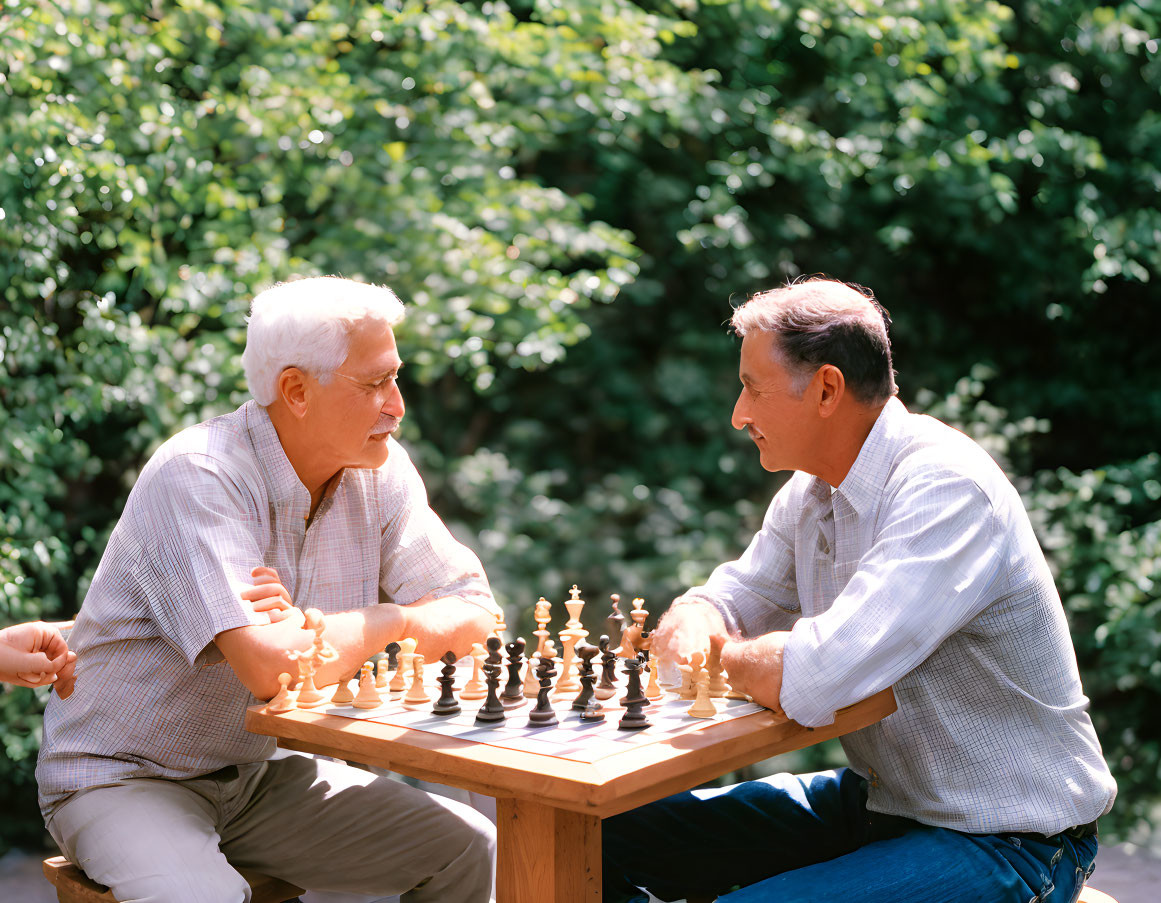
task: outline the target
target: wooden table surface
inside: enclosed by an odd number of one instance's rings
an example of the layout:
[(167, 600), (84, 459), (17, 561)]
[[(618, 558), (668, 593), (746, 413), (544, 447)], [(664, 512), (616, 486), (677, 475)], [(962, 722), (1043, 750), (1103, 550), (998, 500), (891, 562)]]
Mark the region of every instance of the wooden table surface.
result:
[(496, 797), (498, 841), (497, 903), (575, 903), (601, 900), (601, 819), (704, 783), (746, 765), (866, 727), (896, 710), (894, 696), (889, 689), (837, 713), (834, 724), (811, 730), (765, 710), (654, 743), (632, 747), (590, 763), (456, 738), (373, 721), (347, 718), (309, 710), (297, 710), (275, 715), (256, 705), (247, 712), (246, 728), (256, 733), (273, 736), (287, 749), (332, 756)]

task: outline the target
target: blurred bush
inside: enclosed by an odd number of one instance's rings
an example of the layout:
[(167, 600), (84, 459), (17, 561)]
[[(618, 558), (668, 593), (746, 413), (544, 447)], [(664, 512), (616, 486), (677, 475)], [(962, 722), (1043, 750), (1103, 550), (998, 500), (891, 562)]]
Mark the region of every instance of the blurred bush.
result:
[[(1152, 342), (1161, 320), (1153, 291), (1161, 235), (1158, 16), (1145, 4), (754, 0), (427, 2), (80, 1), (3, 8), (0, 26), (0, 619), (74, 614), (137, 469), (165, 436), (245, 399), (238, 361), (248, 296), (291, 273), (336, 273), (391, 284), (412, 308), (401, 337), (410, 410), (401, 436), (415, 452), (437, 508), (483, 557), (513, 626), (528, 631), (532, 602), (580, 583), (597, 630), (608, 592), (647, 596), (653, 611), (743, 546), (775, 486), (727, 420), (735, 396), (737, 343), (724, 332), (730, 301), (802, 272), (824, 271), (874, 287), (890, 311), (904, 400), (972, 431), (1008, 469), (1024, 493), (1055, 567), (1102, 740), (1124, 792), (1105, 834), (1142, 837), (1161, 794), (1158, 730), (1147, 716), (1160, 690), (1157, 623), (1159, 363)], [(0, 695), (0, 810), (0, 843), (36, 836), (31, 776), (42, 696), (8, 689)]]

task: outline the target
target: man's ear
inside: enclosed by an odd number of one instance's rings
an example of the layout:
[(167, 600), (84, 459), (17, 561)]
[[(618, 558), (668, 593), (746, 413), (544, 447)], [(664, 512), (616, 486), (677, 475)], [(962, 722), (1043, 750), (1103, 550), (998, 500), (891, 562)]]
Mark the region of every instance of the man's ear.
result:
[(818, 384), (818, 412), (820, 417), (826, 418), (831, 416), (836, 412), (841, 401), (845, 395), (845, 378), (839, 368), (830, 364), (825, 364), (815, 373), (815, 379)]
[(277, 381), (278, 396), (290, 413), (300, 419), (306, 415), (308, 399), (307, 374), (296, 367), (288, 367), (281, 372)]

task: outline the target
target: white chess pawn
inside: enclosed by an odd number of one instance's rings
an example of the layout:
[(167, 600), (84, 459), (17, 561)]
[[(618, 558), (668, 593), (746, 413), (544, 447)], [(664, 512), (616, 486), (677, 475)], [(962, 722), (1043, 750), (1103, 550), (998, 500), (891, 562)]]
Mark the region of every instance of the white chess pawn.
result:
[(464, 686), (458, 697), (462, 700), (473, 700), (487, 698), (487, 687), (481, 676), (482, 665), (488, 653), (482, 644), (477, 643), (472, 646), (471, 656), (473, 661), (473, 671), (471, 679)]
[(388, 685), (388, 689), (392, 692), (401, 692), (407, 687), (407, 676), (410, 669), (410, 664), (418, 642), (413, 638), (405, 638), (399, 641), (400, 650), (397, 656), (397, 668)]
[(355, 708), (366, 709), (378, 708), (382, 702), (381, 698), (375, 686), (373, 667), (370, 662), (365, 662), (361, 668), (359, 682), (359, 690), (352, 704)]
[(430, 702), (431, 698), (424, 687), (424, 656), (417, 654), (413, 654), (412, 666), (413, 674), (411, 683), (403, 699), (404, 705), (419, 705)]
[(292, 676), (288, 673), (284, 672), (277, 675), (280, 686), (278, 693), (266, 704), (264, 711), (270, 713), (281, 713), (293, 710), (296, 706), (288, 688)]
[(353, 702), (355, 697), (350, 688), (350, 680), (340, 680), (337, 684), (331, 699), (332, 705), (341, 706), (345, 706), (349, 705)]

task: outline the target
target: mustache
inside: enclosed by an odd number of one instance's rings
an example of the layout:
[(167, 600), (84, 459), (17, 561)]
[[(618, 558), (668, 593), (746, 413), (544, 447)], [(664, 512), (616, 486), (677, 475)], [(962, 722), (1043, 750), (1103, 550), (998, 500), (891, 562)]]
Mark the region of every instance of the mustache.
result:
[(372, 435), (379, 435), (385, 433), (393, 433), (400, 427), (401, 419), (391, 415), (381, 413), (370, 433)]

